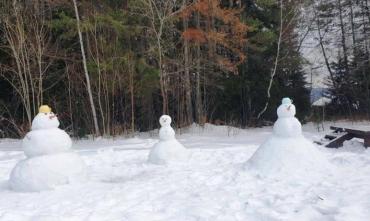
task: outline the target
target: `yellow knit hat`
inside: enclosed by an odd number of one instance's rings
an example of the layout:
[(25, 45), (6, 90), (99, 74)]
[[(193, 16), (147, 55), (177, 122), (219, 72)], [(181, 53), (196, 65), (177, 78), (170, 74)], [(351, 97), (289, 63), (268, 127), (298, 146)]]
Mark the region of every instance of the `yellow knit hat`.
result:
[(39, 112), (40, 113), (50, 113), (51, 112), (51, 108), (47, 105), (42, 105), (41, 107), (40, 105)]

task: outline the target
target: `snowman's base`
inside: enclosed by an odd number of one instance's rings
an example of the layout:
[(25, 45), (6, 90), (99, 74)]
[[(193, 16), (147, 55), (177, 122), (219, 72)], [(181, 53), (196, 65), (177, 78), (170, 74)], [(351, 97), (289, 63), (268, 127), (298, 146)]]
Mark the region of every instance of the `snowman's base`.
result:
[(302, 136), (288, 138), (286, 137), (281, 137), (274, 135), (263, 143), (246, 163), (246, 169), (262, 177), (269, 177), (282, 176), (288, 178), (297, 178), (311, 176), (320, 176), (324, 170), (332, 170), (332, 167), (323, 154), (319, 151), (315, 145)]
[(189, 153), (187, 149), (180, 143), (175, 139), (171, 139), (173, 140), (161, 141), (157, 142), (152, 149), (149, 154), (148, 161), (149, 163), (158, 164), (165, 164), (173, 162), (182, 162), (186, 161), (189, 157)]
[(76, 153), (70, 152), (62, 153), (49, 155), (45, 155), (26, 159), (19, 162), (12, 171), (10, 176), (9, 185), (12, 190), (24, 192), (32, 192), (52, 189), (56, 186), (76, 182), (80, 182), (86, 179), (86, 166), (80, 157)]

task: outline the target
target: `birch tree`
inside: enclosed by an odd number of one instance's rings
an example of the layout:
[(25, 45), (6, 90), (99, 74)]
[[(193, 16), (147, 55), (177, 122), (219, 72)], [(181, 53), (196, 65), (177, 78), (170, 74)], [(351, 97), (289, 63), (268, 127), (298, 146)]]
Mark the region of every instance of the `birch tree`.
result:
[[(47, 27), (45, 19), (45, 7), (38, 5), (26, 5), (21, 2), (13, 1), (6, 4), (2, 5), (2, 11), (3, 31), (6, 42), (2, 47), (12, 59), (15, 65), (0, 64), (1, 72), (1, 76), (7, 80), (12, 86), (19, 96), (25, 111), (28, 124), (31, 125), (33, 115), (37, 114), (38, 107), (44, 102), (43, 96), (44, 90), (43, 82), (47, 76), (47, 72), (52, 64), (54, 59), (52, 58), (55, 53), (50, 42), (50, 31)], [(52, 84), (49, 88), (53, 86)]]
[(280, 54), (280, 49), (282, 40), (283, 30), (283, 0), (280, 0), (279, 9), (280, 7), (280, 22), (279, 35), (277, 45), (276, 57), (275, 58), (274, 66), (271, 72), (270, 78), (267, 89), (267, 93), (266, 102), (262, 110), (258, 113), (257, 118), (258, 120), (264, 114), (268, 107), (271, 96), (271, 90), (276, 73), (278, 65)]
[(169, 109), (168, 104), (168, 74), (166, 71), (165, 55), (167, 48), (164, 47), (164, 41), (165, 31), (169, 31), (173, 26), (173, 20), (175, 16), (182, 8), (178, 8), (180, 2), (176, 0), (138, 0), (134, 9), (134, 13), (138, 13), (148, 18), (150, 25), (150, 30), (153, 34), (155, 39), (155, 44), (156, 56), (158, 64), (160, 89), (162, 98), (162, 110), (163, 114), (168, 113)]
[(73, 0), (74, 7), (76, 19), (77, 28), (79, 39), (80, 46), (84, 71), (84, 73), (86, 81), (86, 88), (88, 93), (89, 99), (89, 101), (93, 117), (94, 127), (95, 131), (95, 135), (99, 136), (100, 134), (99, 128), (96, 111), (94, 103), (92, 91), (91, 87), (90, 78), (88, 71), (86, 57), (84, 46), (83, 38), (81, 28), (80, 21), (80, 17), (78, 9), (77, 0)]

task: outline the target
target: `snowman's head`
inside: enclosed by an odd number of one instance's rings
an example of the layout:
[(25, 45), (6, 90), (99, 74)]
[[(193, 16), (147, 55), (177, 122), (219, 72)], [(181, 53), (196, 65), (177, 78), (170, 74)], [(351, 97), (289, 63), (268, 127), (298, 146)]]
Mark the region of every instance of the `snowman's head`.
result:
[(166, 126), (170, 126), (170, 125), (172, 121), (170, 116), (166, 115), (162, 115), (159, 120), (160, 124), (162, 127)]
[(286, 97), (282, 99), (282, 104), (292, 104), (292, 100), (290, 98)]
[(294, 117), (296, 113), (296, 109), (294, 104), (292, 104), (292, 100), (289, 98), (285, 98), (282, 100), (282, 104), (278, 107), (277, 112), (277, 114), (279, 118), (286, 117)]
[(39, 112), (35, 117), (32, 122), (32, 126), (31, 129), (34, 130), (45, 129), (58, 128), (60, 123), (56, 115), (51, 110), (51, 108), (45, 105), (44, 105), (40, 107)]

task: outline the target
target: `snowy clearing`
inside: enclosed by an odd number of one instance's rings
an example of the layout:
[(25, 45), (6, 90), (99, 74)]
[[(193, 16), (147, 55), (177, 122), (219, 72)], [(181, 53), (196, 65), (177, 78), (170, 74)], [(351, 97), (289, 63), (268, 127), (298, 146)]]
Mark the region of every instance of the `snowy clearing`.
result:
[[(357, 140), (348, 142), (343, 149), (329, 149), (317, 147), (337, 169), (333, 171), (321, 171), (324, 179), (311, 179), (304, 177), (294, 180), (287, 177), (277, 177), (270, 179), (256, 177), (244, 170), (243, 166), (262, 142), (273, 132), (271, 127), (242, 130), (229, 127), (208, 125), (203, 129), (194, 126), (187, 130), (182, 130), (182, 135), (177, 135), (178, 140), (186, 147), (190, 149), (191, 155), (188, 163), (164, 165), (154, 165), (146, 163), (150, 148), (158, 141), (156, 133), (143, 133), (134, 138), (124, 138), (75, 141), (73, 147), (88, 165), (88, 183), (61, 186), (52, 191), (32, 193), (17, 193), (8, 189), (8, 180), (10, 172), (17, 162), (25, 158), (20, 148), (20, 141), (5, 139), (0, 141), (0, 220), (80, 220), (165, 221), (191, 221), (195, 220), (224, 221), (233, 220), (250, 221), (305, 220), (336, 221), (370, 221), (370, 149), (364, 149)], [(330, 130), (318, 133), (314, 125), (310, 124), (303, 127), (305, 136), (311, 140), (317, 140)], [(364, 122), (354, 124), (341, 122), (334, 124), (338, 126), (366, 127), (370, 122)]]

